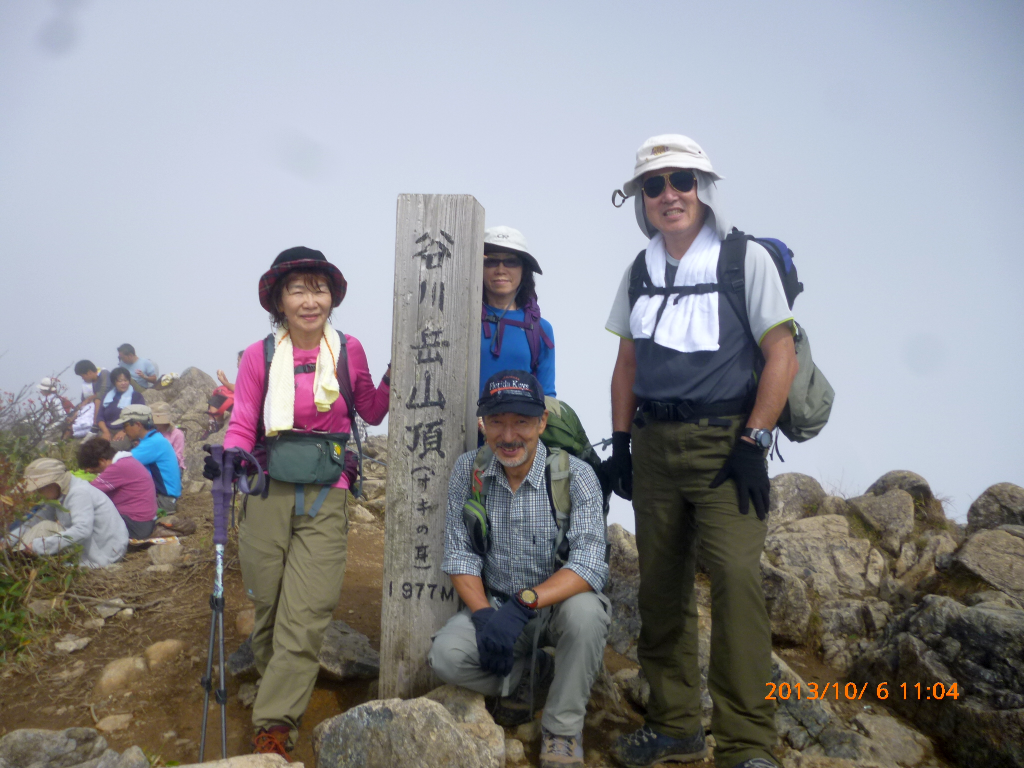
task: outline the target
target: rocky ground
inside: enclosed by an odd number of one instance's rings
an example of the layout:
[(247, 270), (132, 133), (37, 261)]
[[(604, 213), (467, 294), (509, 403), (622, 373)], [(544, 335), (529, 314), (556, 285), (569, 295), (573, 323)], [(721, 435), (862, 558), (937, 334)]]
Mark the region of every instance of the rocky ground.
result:
[[(925, 768), (1024, 765), (1024, 489), (1007, 483), (992, 486), (971, 507), (966, 528), (947, 520), (927, 481), (909, 471), (888, 472), (858, 498), (831, 497), (810, 477), (790, 473), (773, 478), (769, 535), (760, 567), (774, 635), (773, 678), (765, 693), (776, 695), (780, 743), (776, 753), (784, 768)], [(211, 504), (199, 474), (201, 446), (189, 439), (187, 495), (181, 512), (200, 524), (197, 533), (174, 544), (133, 552), (114, 570), (88, 573), (61, 605), (35, 607), (58, 612), (57, 630), (18, 664), (0, 672), (0, 737), (0, 767), (132, 768), (197, 760), (203, 693), (197, 682), (205, 664), (210, 614), (208, 599), (213, 577)], [(410, 702), (376, 700), (376, 650), (379, 646), (384, 503), (383, 466), (368, 463), (367, 498), (352, 508), (348, 567), (344, 590), (321, 655), (321, 673), (293, 758), (312, 766), (444, 765), (491, 766), (536, 764), (538, 724), (506, 730), (494, 725), (479, 696), (447, 687)], [(636, 548), (630, 533), (610, 527), (612, 579), (607, 590), (616, 610), (603, 672), (594, 689), (585, 735), (587, 766), (612, 766), (606, 750), (618, 735), (639, 726), (649, 690), (635, 659), (638, 634)], [(225, 577), (228, 652), (228, 754), (242, 755), (248, 739), (254, 675), (243, 642), (252, 624), (231, 540)], [(191, 368), (164, 397), (183, 423), (200, 422), (207, 376)], [(700, 657), (706, 679), (711, 618), (708, 579), (699, 573)], [(205, 756), (219, 757), (219, 708), (210, 707), (211, 738)], [(382, 439), (373, 439), (367, 452), (386, 462)], [(710, 727), (711, 699), (704, 692), (705, 724)], [(271, 764), (244, 760), (231, 766)]]

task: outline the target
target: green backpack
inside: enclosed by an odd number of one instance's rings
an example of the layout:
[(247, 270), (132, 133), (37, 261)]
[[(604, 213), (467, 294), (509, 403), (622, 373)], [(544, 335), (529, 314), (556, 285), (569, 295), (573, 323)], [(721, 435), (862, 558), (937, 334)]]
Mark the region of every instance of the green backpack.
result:
[[(567, 535), (571, 522), (572, 509), (570, 489), (571, 479), (569, 455), (573, 455), (589, 464), (597, 472), (601, 462), (590, 442), (576, 413), (567, 403), (547, 396), (544, 401), (548, 412), (547, 426), (540, 438), (548, 450), (545, 469), (545, 481), (553, 517), (558, 529), (552, 551), (553, 567), (559, 568), (568, 561), (569, 551)], [(470, 496), (463, 508), (463, 515), (473, 550), (483, 558), (491, 547), (489, 522), (486, 511), (486, 500), (493, 478), (483, 476), (493, 457), (493, 451), (486, 444), (477, 450), (473, 465)], [(609, 510), (609, 497), (605, 495), (603, 501), (603, 511), (606, 520)]]

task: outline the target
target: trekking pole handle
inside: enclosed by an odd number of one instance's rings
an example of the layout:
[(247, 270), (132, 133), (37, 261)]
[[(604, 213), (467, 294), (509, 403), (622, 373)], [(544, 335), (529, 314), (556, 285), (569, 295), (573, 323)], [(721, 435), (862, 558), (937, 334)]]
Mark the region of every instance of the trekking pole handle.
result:
[(239, 488), (245, 495), (258, 495), (263, 492), (265, 485), (265, 477), (263, 469), (256, 458), (248, 452), (239, 448), (226, 449), (223, 467), (225, 472), (229, 474), (231, 483), (236, 476), (234, 459), (237, 455), (256, 469), (254, 485), (250, 486), (248, 476), (243, 471), (237, 474)]

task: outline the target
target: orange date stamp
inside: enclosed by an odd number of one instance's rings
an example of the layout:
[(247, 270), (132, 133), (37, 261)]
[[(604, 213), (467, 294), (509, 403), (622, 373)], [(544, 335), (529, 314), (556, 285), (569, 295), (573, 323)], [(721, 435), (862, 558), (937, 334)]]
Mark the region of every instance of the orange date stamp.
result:
[[(837, 702), (842, 698), (852, 701), (862, 699), (869, 686), (869, 682), (859, 686), (854, 682), (848, 682), (841, 688), (838, 682), (825, 684), (823, 688), (816, 683), (794, 684), (768, 682), (769, 692), (764, 699), (773, 701), (795, 699), (819, 700), (834, 697)], [(930, 685), (902, 683), (895, 687), (892, 694), (899, 698), (902, 693), (902, 700), (941, 700), (948, 697), (957, 700), (960, 694), (956, 681), (948, 686), (941, 682), (936, 682)], [(890, 697), (889, 682), (881, 682), (874, 689), (875, 698), (882, 701)]]

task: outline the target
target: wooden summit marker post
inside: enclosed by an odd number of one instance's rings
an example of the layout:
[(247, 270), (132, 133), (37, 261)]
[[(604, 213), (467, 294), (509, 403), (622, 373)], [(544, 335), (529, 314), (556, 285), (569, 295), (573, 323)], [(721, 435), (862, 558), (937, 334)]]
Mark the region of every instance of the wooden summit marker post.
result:
[(478, 398), (484, 209), (471, 195), (400, 195), (398, 200), (386, 514), (379, 693), (381, 698), (420, 696), (436, 684), (426, 659), (432, 635), (455, 613), (460, 603), (448, 576), (442, 572), (448, 477), (458, 455), (477, 446), (476, 402)]

